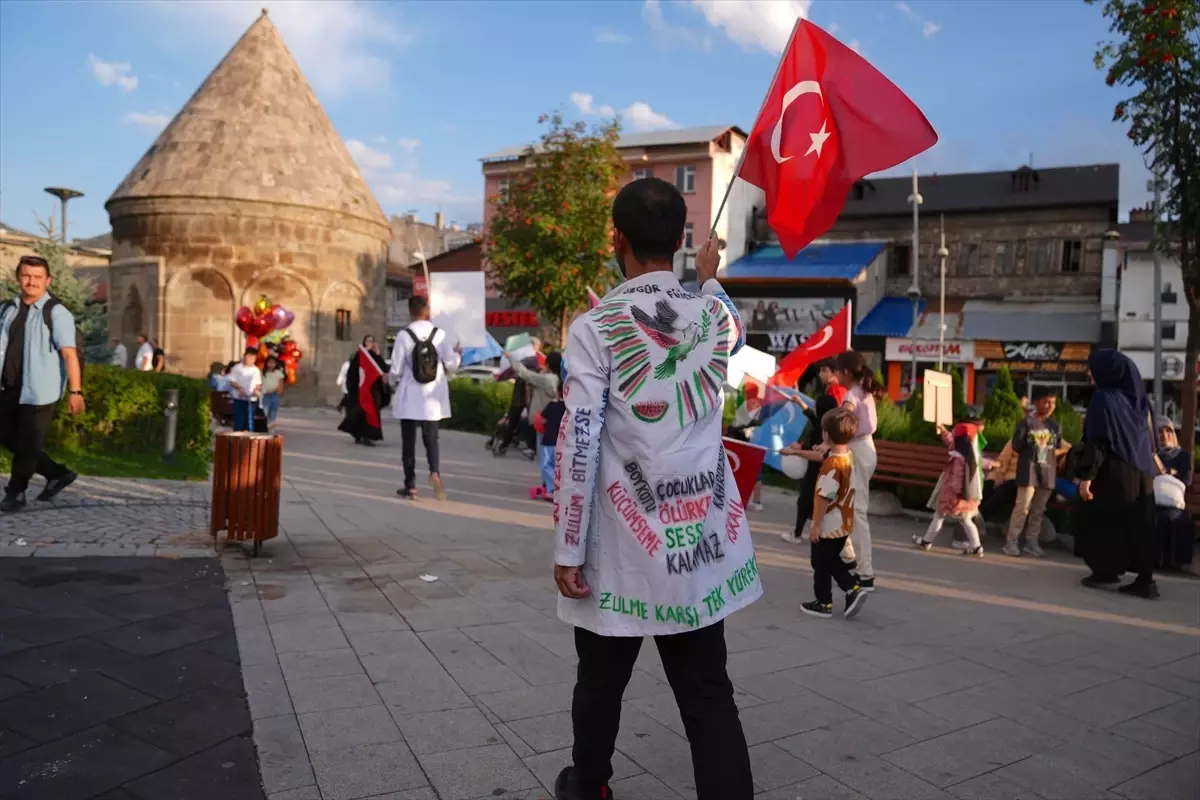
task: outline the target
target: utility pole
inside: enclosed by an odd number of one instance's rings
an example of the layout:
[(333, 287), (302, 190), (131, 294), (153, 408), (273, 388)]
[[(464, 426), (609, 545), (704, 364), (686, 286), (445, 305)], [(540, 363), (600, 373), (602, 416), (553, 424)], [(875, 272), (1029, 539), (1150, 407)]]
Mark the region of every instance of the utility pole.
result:
[(1154, 197), (1153, 202), (1153, 215), (1155, 230), (1153, 237), (1153, 293), (1154, 340), (1153, 408), (1155, 416), (1162, 415), (1163, 401), (1162, 364), (1163, 359), (1162, 346), (1162, 242), (1158, 241), (1158, 228), (1161, 215), (1161, 197), (1162, 181), (1158, 161), (1159, 151), (1156, 145), (1155, 154), (1155, 166), (1153, 180)]
[(949, 252), (946, 246), (946, 241), (944, 223), (944, 213), (940, 217), (940, 246), (938, 252), (940, 263), (940, 314), (939, 337), (938, 370), (943, 372), (944, 345), (946, 328), (945, 309), (946, 262)]
[(44, 191), (56, 197), (60, 200), (61, 212), (61, 236), (62, 242), (65, 246), (68, 242), (67, 235), (67, 204), (71, 199), (82, 197), (83, 193), (77, 190), (59, 187), (46, 187)]
[(912, 281), (908, 290), (907, 294), (912, 303), (913, 317), (912, 328), (910, 332), (911, 362), (910, 389), (910, 397), (914, 396), (917, 388), (917, 343), (916, 338), (919, 321), (919, 303), (920, 299), (919, 270), (919, 207), (923, 201), (918, 189), (918, 174), (914, 166), (912, 181), (912, 193), (907, 200), (913, 205), (912, 216), (911, 269)]

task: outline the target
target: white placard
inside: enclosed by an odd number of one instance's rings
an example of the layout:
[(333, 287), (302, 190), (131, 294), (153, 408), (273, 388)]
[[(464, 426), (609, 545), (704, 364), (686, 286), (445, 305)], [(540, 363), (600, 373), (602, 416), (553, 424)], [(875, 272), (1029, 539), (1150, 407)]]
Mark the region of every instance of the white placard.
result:
[(444, 330), (464, 348), (487, 346), (487, 333), (485, 321), (486, 289), (484, 272), (437, 272), (430, 275), (429, 296), (431, 316), (433, 323)]
[(741, 386), (744, 378), (748, 376), (766, 385), (776, 372), (777, 362), (775, 357), (767, 353), (748, 346), (743, 346), (741, 350), (729, 358), (726, 382), (729, 386), (736, 388)]
[(924, 373), (924, 380), (923, 397), (924, 403), (923, 416), (925, 421), (949, 427), (953, 422), (952, 378), (950, 374), (938, 372), (927, 368)]

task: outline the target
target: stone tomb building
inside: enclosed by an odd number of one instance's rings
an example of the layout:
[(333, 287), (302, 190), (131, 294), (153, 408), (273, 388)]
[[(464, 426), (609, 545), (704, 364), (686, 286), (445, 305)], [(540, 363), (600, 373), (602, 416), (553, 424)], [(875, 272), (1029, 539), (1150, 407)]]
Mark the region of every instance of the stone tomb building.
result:
[(169, 371), (198, 377), (206, 374), (211, 362), (233, 360), (245, 348), (245, 338), (235, 325), (236, 310), (264, 295), (296, 313), (289, 332), (303, 354), (291, 400), (306, 404), (336, 402), (341, 393), (334, 384), (339, 367), (365, 334), (384, 334), (384, 288), (391, 226), (265, 10), (192, 96), (107, 201), (114, 239), (110, 281), (109, 329), (133, 351), (137, 334), (147, 334), (166, 351)]

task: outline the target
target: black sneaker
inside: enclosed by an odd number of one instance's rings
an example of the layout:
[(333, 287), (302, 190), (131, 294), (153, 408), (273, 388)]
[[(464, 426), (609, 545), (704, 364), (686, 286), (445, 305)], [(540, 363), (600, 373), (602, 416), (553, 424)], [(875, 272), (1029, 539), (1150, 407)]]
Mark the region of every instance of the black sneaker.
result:
[(4, 498), (0, 503), (0, 512), (7, 513), (21, 511), (26, 505), (26, 500), (24, 492), (14, 494), (6, 494)]
[(1121, 586), (1117, 589), (1118, 593), (1138, 597), (1145, 599), (1152, 600), (1159, 599), (1160, 595), (1156, 582), (1152, 581), (1148, 581), (1144, 582), (1136, 580), (1129, 584)]
[(854, 577), (856, 582), (861, 590), (866, 593), (872, 593), (875, 589), (875, 585), (874, 578), (865, 578), (855, 575)]
[(69, 471), (58, 478), (47, 481), (43, 490), (37, 497), (37, 501), (44, 502), (52, 500), (63, 490), (75, 482), (78, 476), (76, 473)]
[(1083, 586), (1090, 588), (1107, 588), (1115, 586), (1119, 583), (1119, 578), (1114, 576), (1107, 576), (1097, 575), (1093, 573), (1085, 577), (1080, 581)]
[(845, 600), (846, 602), (844, 614), (844, 618), (853, 618), (861, 609), (867, 598), (867, 594), (863, 591), (860, 586), (856, 586), (846, 593)]
[(602, 785), (598, 790), (588, 791), (582, 785), (573, 767), (565, 767), (559, 774), (555, 782), (555, 800), (614, 800), (612, 793), (607, 785)]
[(831, 618), (833, 611), (832, 603), (828, 604), (824, 604), (815, 600), (801, 604), (801, 611), (806, 614), (821, 618)]

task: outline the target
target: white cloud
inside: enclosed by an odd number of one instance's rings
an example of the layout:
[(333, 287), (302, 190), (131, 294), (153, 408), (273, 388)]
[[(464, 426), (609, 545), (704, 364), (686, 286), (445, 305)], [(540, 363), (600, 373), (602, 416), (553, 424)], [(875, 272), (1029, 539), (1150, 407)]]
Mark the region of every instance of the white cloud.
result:
[(155, 112), (128, 112), (124, 118), (126, 122), (132, 124), (152, 130), (156, 133), (161, 130), (171, 121), (171, 117), (166, 114)]
[(922, 34), (926, 39), (931, 38), (937, 34), (941, 29), (941, 25), (937, 23), (925, 19), (913, 9), (905, 2), (897, 2), (893, 5), (897, 11), (921, 27)]
[(680, 45), (705, 51), (710, 50), (712, 45), (712, 39), (698, 31), (672, 24), (666, 21), (660, 0), (645, 0), (642, 16), (644, 21), (657, 42), (664, 46)]
[(396, 145), (411, 154), (421, 143), (419, 139), (413, 138), (402, 138), (397, 139)]
[(92, 71), (99, 84), (103, 86), (117, 85), (123, 92), (128, 93), (137, 88), (139, 80), (132, 72), (131, 64), (118, 62), (105, 62), (93, 54), (89, 54), (88, 60)]
[(428, 208), (441, 211), (451, 220), (477, 220), (482, 216), (483, 194), (463, 194), (456, 192), (449, 181), (442, 179), (425, 178), (414, 172), (393, 172), (374, 176), (369, 179), (374, 195), (384, 207), (394, 209)]
[(654, 110), (648, 103), (636, 101), (620, 111), (607, 104), (596, 104), (594, 96), (590, 93), (572, 92), (569, 98), (579, 111), (586, 116), (606, 118), (619, 117), (624, 125), (628, 125), (631, 130), (639, 132), (673, 129), (680, 127), (667, 116)]
[(170, 19), (175, 27), (184, 26), (218, 39), (230, 46), (255, 21), (264, 6), (307, 77), (319, 90), (337, 95), (380, 86), (387, 83), (389, 76), (388, 49), (412, 43), (414, 37), (411, 31), (401, 29), (387, 16), (386, 5), (362, 0), (225, 0), (219, 3), (208, 0), (156, 0), (153, 6)]
[(750, 51), (758, 50), (777, 55), (782, 52), (798, 19), (807, 17), (812, 0), (692, 0), (692, 5), (701, 12), (710, 26), (721, 29), (736, 43)]
[(600, 28), (595, 31), (594, 39), (597, 43), (619, 45), (626, 45), (632, 42), (631, 37), (616, 31), (605, 28)]
[(371, 141), (375, 144), (386, 145), (389, 141), (387, 136), (383, 135), (378, 135), (373, 137)]
[(365, 172), (390, 169), (394, 164), (391, 155), (383, 151), (371, 147), (359, 140), (350, 139), (345, 142), (347, 149), (358, 166)]

